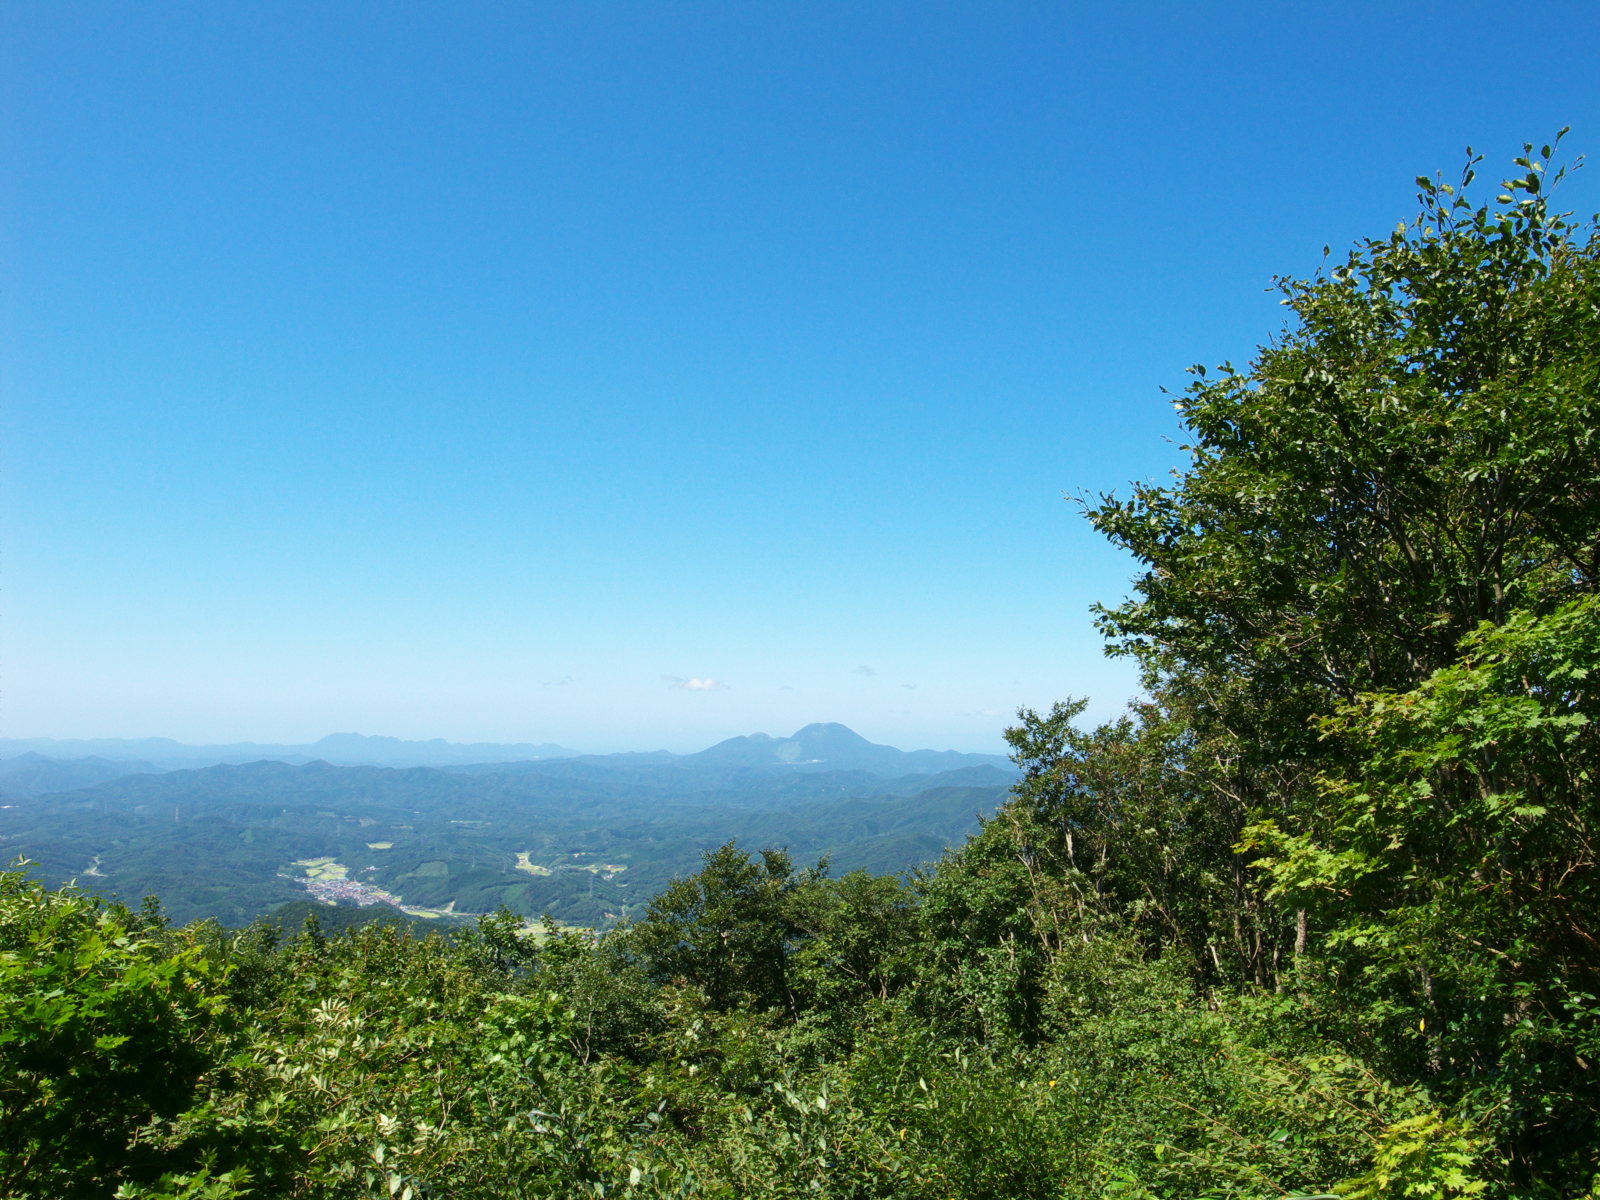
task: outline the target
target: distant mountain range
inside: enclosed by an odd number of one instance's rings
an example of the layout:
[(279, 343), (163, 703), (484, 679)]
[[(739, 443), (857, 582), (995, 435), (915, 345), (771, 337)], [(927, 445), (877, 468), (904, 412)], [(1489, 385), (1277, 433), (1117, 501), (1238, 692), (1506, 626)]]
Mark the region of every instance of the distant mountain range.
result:
[[(332, 734), (310, 744), (240, 743), (190, 746), (168, 738), (63, 740), (59, 739), (0, 739), (0, 795), (35, 794), (81, 786), (122, 775), (264, 761), (386, 767), (451, 767), (542, 762), (558, 759), (626, 762), (632, 764), (740, 767), (824, 771), (857, 770), (883, 777), (932, 773), (985, 764), (1010, 771), (1010, 761), (1002, 756), (926, 750), (906, 751), (870, 742), (840, 723), (814, 723), (783, 739), (761, 733), (731, 738), (695, 754), (677, 755), (662, 751), (639, 754), (588, 755), (554, 744), (453, 743), (440, 739), (421, 741), (347, 733)], [(81, 764), (46, 788), (44, 761)]]
[(138, 761), (155, 770), (175, 770), (222, 764), (267, 761), (298, 763), (321, 761), (342, 765), (409, 766), (437, 766), (572, 757), (579, 752), (552, 744), (451, 743), (441, 739), (410, 741), (389, 737), (336, 732), (310, 744), (241, 743), (191, 746), (168, 738), (122, 739), (0, 739), (0, 758), (33, 753), (55, 760), (98, 758), (113, 761)]
[(1003, 756), (927, 750), (905, 751), (870, 742), (840, 723), (813, 723), (786, 738), (773, 738), (761, 733), (726, 740), (696, 754), (683, 756), (684, 763), (793, 768), (820, 771), (858, 770), (885, 777), (936, 773), (978, 766), (991, 766), (1004, 771), (1014, 770), (1009, 759)]
[(826, 856), (836, 870), (904, 871), (936, 858), (1003, 802), (1018, 772), (1001, 756), (895, 748), (871, 743), (842, 725), (822, 723), (779, 739), (762, 734), (731, 738), (697, 753), (581, 755), (553, 746), (445, 743), (335, 735), (308, 746), (243, 745), (194, 747), (171, 741), (1, 742), (0, 817), (0, 863), (27, 857), (50, 883), (70, 881), (135, 902), (149, 891), (180, 921), (212, 916), (236, 925), (309, 895), (319, 901), (398, 907), (442, 921), (507, 905), (522, 914), (598, 926), (636, 913), (675, 876), (695, 871), (702, 852), (734, 838), (751, 848), (779, 845), (807, 863)]

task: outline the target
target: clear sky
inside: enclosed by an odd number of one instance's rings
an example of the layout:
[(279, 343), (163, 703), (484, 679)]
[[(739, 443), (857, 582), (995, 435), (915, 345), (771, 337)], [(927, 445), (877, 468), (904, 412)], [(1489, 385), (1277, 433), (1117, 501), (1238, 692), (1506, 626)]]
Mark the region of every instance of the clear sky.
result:
[[(1268, 283), (1414, 214), (1415, 174), (1458, 171), (1470, 142), (1496, 180), (1519, 146), (1571, 123), (1570, 152), (1600, 155), (1600, 7), (1586, 3), (1084, 4), (810, 2), (108, 3), (8, 0), (0, 16), (0, 735), (301, 741), (337, 730), (459, 740), (555, 741), (580, 749), (696, 749), (728, 735), (834, 719), (889, 744), (994, 751), (1014, 710), (1084, 694), (1108, 717), (1135, 691), (1131, 669), (1103, 658), (1088, 606), (1123, 596), (1134, 564), (1100, 544), (1065, 496), (1161, 476), (1180, 460), (1169, 398), (1190, 363), (1245, 359), (1283, 323)], [(1599, 163), (1566, 188), (1572, 208), (1600, 209)]]

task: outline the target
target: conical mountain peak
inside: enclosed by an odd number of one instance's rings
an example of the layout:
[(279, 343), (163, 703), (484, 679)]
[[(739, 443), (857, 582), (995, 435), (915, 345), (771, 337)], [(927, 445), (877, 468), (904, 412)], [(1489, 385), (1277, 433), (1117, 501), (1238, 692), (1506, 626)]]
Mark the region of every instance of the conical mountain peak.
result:
[(762, 733), (730, 738), (696, 754), (685, 756), (684, 762), (728, 767), (844, 771), (864, 771), (884, 778), (929, 773), (982, 765), (996, 766), (1009, 771), (1010, 763), (998, 756), (960, 754), (952, 751), (905, 751), (871, 742), (841, 723), (819, 722), (806, 725), (787, 738), (774, 738)]

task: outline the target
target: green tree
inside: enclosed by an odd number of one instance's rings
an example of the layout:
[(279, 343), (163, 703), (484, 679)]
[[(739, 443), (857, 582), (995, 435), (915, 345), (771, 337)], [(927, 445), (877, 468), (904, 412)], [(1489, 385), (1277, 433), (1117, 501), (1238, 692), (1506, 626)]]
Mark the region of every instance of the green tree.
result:
[(63, 1198), (109, 1195), (118, 1185), (154, 1184), (163, 1175), (201, 1167), (202, 1150), (193, 1145), (174, 1145), (149, 1136), (153, 1124), (176, 1117), (195, 1102), (202, 1077), (212, 1065), (224, 995), (224, 972), (195, 946), (164, 932), (163, 924), (69, 888), (49, 892), (18, 870), (0, 872), (0, 1194), (17, 1197)]
[(779, 849), (764, 849), (758, 862), (731, 842), (704, 854), (701, 872), (675, 881), (650, 902), (646, 916), (627, 931), (626, 941), (658, 982), (679, 981), (701, 989), (716, 1010), (744, 1004), (757, 1009), (780, 1008), (793, 1013), (797, 1007), (788, 976), (790, 949), (801, 933), (794, 906), (794, 894), (819, 879), (824, 868), (797, 873), (788, 855)]
[[(1144, 563), (1132, 600), (1099, 614), (1114, 651), (1138, 658), (1155, 705), (1188, 731), (1180, 762), (1195, 817), (1221, 825), (1226, 846), (1262, 811), (1297, 829), (1317, 821), (1319, 772), (1362, 755), (1342, 732), (1312, 723), (1367, 691), (1406, 691), (1456, 660), (1462, 639), (1484, 621), (1499, 624), (1518, 611), (1548, 612), (1600, 582), (1600, 224), (1579, 224), (1552, 208), (1549, 146), (1527, 149), (1497, 200), (1476, 206), (1465, 196), (1479, 159), (1470, 159), (1460, 188), (1420, 178), (1421, 215), (1386, 238), (1362, 242), (1343, 262), (1311, 280), (1280, 280), (1283, 301), (1297, 320), (1244, 370), (1204, 371), (1176, 403), (1189, 434), (1190, 465), (1171, 486), (1138, 485), (1127, 500), (1104, 496), (1087, 510), (1096, 527)], [(1264, 984), (1306, 929), (1262, 901), (1243, 854), (1205, 864), (1232, 892), (1213, 912), (1204, 940), (1229, 952), (1229, 972)]]
[[(1600, 583), (1600, 218), (1578, 223), (1551, 205), (1553, 147), (1528, 147), (1494, 201), (1467, 199), (1478, 159), (1470, 158), (1459, 188), (1421, 178), (1421, 215), (1310, 280), (1279, 281), (1294, 323), (1244, 370), (1203, 371), (1178, 402), (1192, 461), (1174, 482), (1087, 505), (1092, 523), (1143, 563), (1132, 600), (1099, 613), (1113, 650), (1138, 659), (1149, 694), (1127, 721), (1082, 733), (1069, 706), (1024, 716), (1010, 737), (1026, 773), (1015, 798), (987, 830), (988, 882), (1025, 901), (1042, 944), (1123, 920), (1159, 945), (1203, 949), (1211, 980), (1292, 987), (1310, 1012), (1399, 1082), (1421, 1081), (1443, 1109), (1396, 1125), (1377, 1143), (1395, 1171), (1435, 1172), (1457, 1190), (1582, 1191), (1596, 1167), (1597, 940), (1592, 674), (1598, 667), (1594, 599)], [(1423, 1144), (1436, 1126), (1452, 1139), (1441, 1158)], [(1384, 1169), (1351, 1185), (1371, 1195), (1393, 1171)], [(1025, 944), (1017, 922), (988, 945)], [(1010, 826), (1009, 859), (993, 831)], [(987, 929), (1006, 929), (993, 902)]]
[(895, 876), (875, 876), (863, 871), (853, 871), (836, 880), (823, 880), (809, 890), (813, 905), (801, 914), (808, 937), (795, 953), (793, 968), (797, 990), (805, 996), (808, 1006), (835, 1009), (889, 999), (911, 978), (913, 965), (909, 954), (916, 932), (916, 900), (910, 889)]
[(1408, 692), (1370, 694), (1322, 722), (1325, 728), (1370, 748), (1358, 772), (1324, 781), (1331, 811), (1318, 833), (1287, 834), (1277, 823), (1262, 823), (1247, 835), (1271, 853), (1263, 861), (1277, 894), (1311, 909), (1326, 932), (1324, 957), (1338, 1006), (1358, 1017), (1374, 1055), (1489, 1118), (1523, 1186), (1542, 1173), (1578, 1180), (1600, 1170), (1600, 1088), (1592, 1068), (1600, 1052), (1600, 699), (1600, 596), (1585, 596), (1547, 614), (1517, 613), (1499, 627), (1486, 624), (1464, 642), (1465, 656)]
[[(1132, 601), (1101, 614), (1113, 642), (1160, 675), (1223, 673), (1243, 680), (1276, 711), (1286, 693), (1349, 698), (1379, 686), (1410, 686), (1454, 659), (1460, 639), (1482, 621), (1501, 622), (1516, 608), (1548, 608), (1600, 582), (1600, 306), (1600, 226), (1575, 224), (1549, 207), (1546, 160), (1528, 149), (1498, 202), (1474, 208), (1455, 188), (1419, 178), (1421, 215), (1385, 239), (1364, 242), (1326, 276), (1278, 284), (1298, 323), (1260, 353), (1249, 371), (1201, 377), (1177, 403), (1191, 436), (1193, 463), (1174, 487), (1138, 486), (1128, 502), (1107, 498), (1088, 513), (1096, 526), (1147, 564)], [(1463, 188), (1473, 180), (1475, 157), (1463, 174)]]

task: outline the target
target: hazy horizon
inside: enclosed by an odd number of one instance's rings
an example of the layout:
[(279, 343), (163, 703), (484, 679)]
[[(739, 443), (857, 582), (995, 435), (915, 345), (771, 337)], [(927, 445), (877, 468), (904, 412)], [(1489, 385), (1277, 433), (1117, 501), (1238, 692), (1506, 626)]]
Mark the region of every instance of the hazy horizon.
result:
[(1000, 750), (922, 743), (898, 743), (871, 736), (845, 723), (818, 719), (785, 731), (770, 729), (747, 729), (727, 733), (708, 742), (686, 742), (680, 745), (606, 744), (570, 744), (536, 736), (504, 740), (494, 739), (456, 739), (432, 737), (397, 737), (388, 733), (353, 730), (333, 730), (314, 737), (285, 739), (252, 737), (204, 742), (175, 738), (159, 733), (132, 735), (97, 735), (62, 737), (46, 734), (28, 735), (0, 734), (0, 742), (57, 742), (66, 744), (106, 742), (135, 743), (148, 741), (169, 742), (184, 748), (201, 749), (242, 745), (308, 748), (329, 740), (345, 737), (397, 740), (409, 744), (445, 743), (457, 747), (480, 745), (509, 746), (552, 746), (581, 755), (601, 755), (617, 753), (647, 753), (664, 751), (675, 754), (691, 754), (730, 739), (765, 736), (780, 740), (792, 737), (811, 725), (842, 725), (868, 742), (905, 751), (929, 750), (979, 754), (1006, 754), (1003, 740)]

